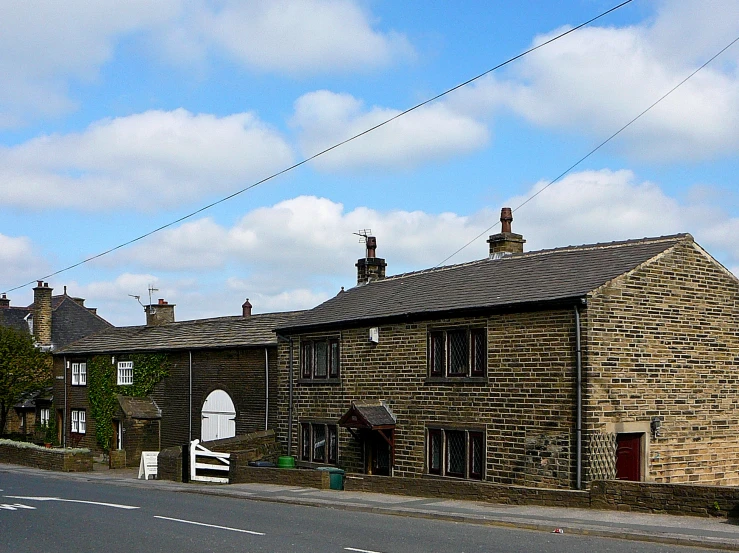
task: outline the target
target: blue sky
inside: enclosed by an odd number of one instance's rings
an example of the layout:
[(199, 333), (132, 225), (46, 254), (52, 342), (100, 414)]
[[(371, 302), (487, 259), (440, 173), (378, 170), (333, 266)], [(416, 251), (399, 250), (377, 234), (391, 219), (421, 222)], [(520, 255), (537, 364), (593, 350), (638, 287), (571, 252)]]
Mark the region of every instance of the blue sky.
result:
[[(469, 78), (615, 5), (616, 1), (580, 0), (513, 2), (393, 2), (382, 0), (163, 1), (71, 1), (62, 4), (1, 1), (0, 67), (5, 79), (0, 94), (0, 287), (3, 292), (133, 238), (246, 186)], [(639, 113), (739, 35), (739, 2), (733, 0), (634, 1), (616, 12), (350, 144), (165, 231), (98, 260), (48, 279), (56, 291), (84, 297), (114, 324), (142, 324), (144, 313), (130, 294), (147, 297), (150, 284), (160, 290), (153, 295), (177, 304), (177, 319), (237, 314), (247, 296), (257, 312), (311, 307), (355, 283), (355, 261), (365, 251), (352, 232), (370, 227), (391, 274), (434, 266), (498, 220), (501, 206), (515, 207)], [(739, 43), (733, 47), (578, 168), (514, 213), (513, 231), (525, 234), (528, 250), (688, 231), (727, 268), (739, 274), (739, 199), (735, 176), (739, 167)], [(455, 263), (486, 256), (485, 236), (449, 261)], [(8, 292), (13, 306), (32, 300), (31, 286)]]

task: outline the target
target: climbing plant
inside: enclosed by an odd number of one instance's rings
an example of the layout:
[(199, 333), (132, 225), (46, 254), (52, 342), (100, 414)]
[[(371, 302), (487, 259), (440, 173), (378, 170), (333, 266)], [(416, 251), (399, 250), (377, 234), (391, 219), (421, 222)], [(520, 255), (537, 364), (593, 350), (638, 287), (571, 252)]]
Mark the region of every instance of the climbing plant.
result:
[(118, 407), (117, 394), (134, 397), (144, 397), (152, 393), (154, 386), (169, 374), (170, 363), (166, 354), (136, 354), (127, 356), (124, 360), (133, 362), (133, 384), (122, 386), (117, 385), (117, 364), (112, 362), (110, 356), (103, 355), (94, 357), (88, 361), (87, 369), (88, 373), (88, 390), (91, 414), (96, 422), (96, 440), (100, 447), (107, 451), (112, 446), (113, 430), (112, 421)]

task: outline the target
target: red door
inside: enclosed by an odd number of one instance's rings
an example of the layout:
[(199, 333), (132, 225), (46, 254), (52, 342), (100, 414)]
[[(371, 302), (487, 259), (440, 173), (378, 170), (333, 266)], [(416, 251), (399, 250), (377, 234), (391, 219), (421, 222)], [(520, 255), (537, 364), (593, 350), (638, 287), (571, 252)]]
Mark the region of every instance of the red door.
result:
[(641, 442), (643, 434), (639, 433), (630, 433), (628, 434), (617, 434), (617, 441), (616, 464), (617, 479), (633, 481), (641, 481)]

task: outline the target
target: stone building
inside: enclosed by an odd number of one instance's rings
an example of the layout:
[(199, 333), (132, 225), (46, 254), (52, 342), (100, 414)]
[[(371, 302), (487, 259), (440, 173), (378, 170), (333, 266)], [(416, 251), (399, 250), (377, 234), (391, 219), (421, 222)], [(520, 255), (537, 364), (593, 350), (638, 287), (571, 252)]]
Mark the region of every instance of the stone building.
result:
[[(98, 309), (85, 306), (85, 298), (68, 296), (66, 285), (63, 294), (53, 295), (53, 289), (45, 282), (39, 281), (34, 289), (34, 302), (27, 306), (13, 306), (5, 293), (0, 298), (0, 326), (11, 327), (25, 334), (30, 334), (39, 348), (46, 351), (54, 351), (86, 336), (111, 328), (111, 324), (96, 313)], [(32, 436), (40, 441), (46, 438), (44, 430), (51, 420), (52, 426), (55, 421), (50, 419), (51, 391), (45, 391), (25, 398), (10, 410), (5, 430), (9, 434)]]
[[(64, 439), (67, 444), (87, 447), (97, 452), (102, 451), (97, 435), (109, 437), (109, 449), (126, 450), (127, 465), (138, 465), (141, 450), (157, 450), (186, 443), (195, 438), (205, 441), (225, 438), (275, 427), (277, 412), (276, 335), (272, 329), (279, 324), (285, 324), (296, 313), (277, 313), (252, 315), (248, 299), (241, 315), (179, 322), (174, 321), (174, 305), (161, 300), (158, 304), (146, 306), (147, 325), (116, 328), (78, 341), (54, 354), (55, 391), (54, 407), (63, 419)], [(112, 417), (103, 423), (95, 419), (90, 396), (98, 374), (107, 374), (112, 381), (107, 393), (116, 396)], [(146, 363), (161, 363), (162, 372), (148, 371)], [(141, 393), (148, 381), (151, 393), (138, 395), (132, 392)], [(99, 432), (98, 424), (110, 425)]]
[[(510, 231), (510, 211), (503, 210), (503, 232), (489, 237), (489, 256), (479, 261), (386, 277), (384, 261), (369, 256), (358, 263), (358, 285), (295, 318), (278, 330), (287, 340), (279, 345), (279, 407), (278, 438), (303, 465), (335, 464), (353, 472), (425, 478), (458, 478), (537, 487), (580, 488), (594, 480), (615, 478), (672, 483), (739, 484), (739, 388), (737, 380), (739, 357), (739, 281), (686, 234), (523, 253), (524, 238)], [(366, 266), (376, 268), (369, 280)]]

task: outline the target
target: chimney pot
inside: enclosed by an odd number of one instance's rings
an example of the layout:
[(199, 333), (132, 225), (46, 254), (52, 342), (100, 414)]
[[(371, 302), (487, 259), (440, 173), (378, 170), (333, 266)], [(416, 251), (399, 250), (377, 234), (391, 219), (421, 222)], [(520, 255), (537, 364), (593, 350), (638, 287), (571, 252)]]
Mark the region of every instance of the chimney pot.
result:
[(512, 211), (510, 207), (504, 207), (501, 210), (500, 222), (501, 220), (501, 232), (495, 235), (491, 235), (487, 241), (489, 244), (489, 253), (490, 257), (496, 258), (502, 255), (523, 252), (523, 245), (526, 241), (524, 240), (522, 235), (511, 232), (511, 224), (513, 220)]
[(245, 302), (242, 305), (242, 316), (245, 317), (250, 317), (252, 314), (252, 304), (250, 303), (248, 297)]
[(365, 284), (375, 280), (380, 280), (385, 278), (387, 264), (384, 259), (375, 257), (377, 244), (376, 237), (372, 236), (366, 236), (366, 257), (358, 260), (355, 265), (357, 268), (357, 285)]

